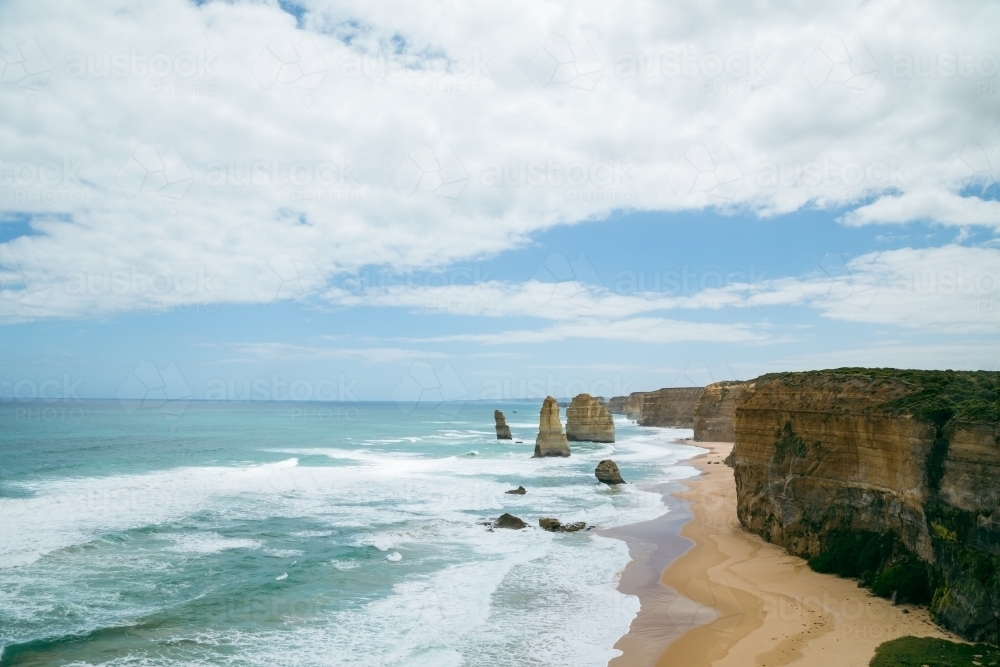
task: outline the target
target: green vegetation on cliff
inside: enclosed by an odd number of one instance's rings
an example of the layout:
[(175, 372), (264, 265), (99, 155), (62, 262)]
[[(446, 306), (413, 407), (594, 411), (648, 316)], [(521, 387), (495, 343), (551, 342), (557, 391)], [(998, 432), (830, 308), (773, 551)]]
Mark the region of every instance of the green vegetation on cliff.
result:
[(934, 638), (919, 638), (907, 636), (884, 643), (877, 648), (875, 656), (869, 664), (872, 667), (967, 667), (975, 665), (986, 667), (995, 667), (1000, 664), (1000, 650), (981, 644), (962, 644)]
[(932, 423), (942, 428), (952, 420), (967, 423), (994, 423), (1000, 420), (1000, 372), (988, 371), (951, 371), (905, 370), (886, 368), (860, 368), (847, 367), (830, 370), (767, 374), (753, 381), (759, 384), (781, 377), (788, 384), (805, 384), (826, 378), (840, 382), (846, 379), (854, 379), (877, 386), (886, 385), (899, 386), (903, 395), (875, 408), (894, 414), (911, 414), (918, 419)]

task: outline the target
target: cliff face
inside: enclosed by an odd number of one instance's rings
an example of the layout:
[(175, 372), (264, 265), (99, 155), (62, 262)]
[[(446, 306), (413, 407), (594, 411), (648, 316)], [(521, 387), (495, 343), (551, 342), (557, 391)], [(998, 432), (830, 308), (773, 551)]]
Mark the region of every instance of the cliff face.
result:
[(559, 407), (555, 398), (549, 396), (544, 401), (540, 413), (540, 425), (534, 452), (534, 457), (558, 456), (567, 457), (571, 455), (566, 436), (563, 432), (559, 414)]
[(681, 428), (693, 428), (695, 423), (695, 410), (705, 388), (697, 387), (695, 388), (667, 388), (645, 393), (642, 399), (638, 421), (640, 425), (645, 426), (676, 427)]
[(580, 394), (573, 398), (567, 409), (566, 438), (571, 441), (615, 442), (615, 431), (613, 419), (604, 404), (587, 394)]
[(628, 419), (637, 421), (641, 419), (644, 400), (647, 392), (632, 392), (626, 399), (624, 408), (624, 412)]
[(739, 519), (746, 528), (800, 556), (811, 557), (818, 570), (858, 576), (877, 593), (894, 596), (906, 590), (915, 598), (925, 595), (937, 622), (971, 639), (996, 642), (1000, 602), (1000, 430), (996, 410), (1000, 374), (841, 369), (831, 371), (760, 377), (735, 412), (734, 472), (737, 486)]
[(733, 442), (735, 438), (734, 421), (736, 406), (742, 402), (749, 394), (754, 384), (743, 382), (720, 382), (707, 385), (695, 409), (694, 436), (695, 441), (716, 442)]
[(608, 409), (611, 414), (626, 414), (625, 404), (628, 398), (624, 396), (620, 396), (616, 397), (612, 397), (608, 402)]

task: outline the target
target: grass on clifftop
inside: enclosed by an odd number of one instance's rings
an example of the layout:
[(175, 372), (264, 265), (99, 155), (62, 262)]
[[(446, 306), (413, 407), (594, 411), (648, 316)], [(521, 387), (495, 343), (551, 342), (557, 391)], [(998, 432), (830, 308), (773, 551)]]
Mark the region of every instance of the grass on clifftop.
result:
[(975, 666), (990, 667), (1000, 665), (1000, 650), (981, 644), (962, 644), (934, 638), (919, 638), (907, 636), (884, 643), (877, 648), (875, 657), (869, 662), (870, 667), (971, 667)]
[(877, 407), (897, 414), (912, 414), (919, 419), (930, 422), (941, 428), (951, 420), (973, 423), (995, 423), (1000, 421), (1000, 372), (988, 371), (941, 371), (907, 370), (884, 368), (849, 368), (828, 369), (830, 370), (770, 374), (762, 376), (755, 381), (760, 382), (779, 378), (788, 381), (828, 378), (848, 379), (853, 378), (877, 384), (886, 382), (907, 384), (914, 390), (907, 395)]

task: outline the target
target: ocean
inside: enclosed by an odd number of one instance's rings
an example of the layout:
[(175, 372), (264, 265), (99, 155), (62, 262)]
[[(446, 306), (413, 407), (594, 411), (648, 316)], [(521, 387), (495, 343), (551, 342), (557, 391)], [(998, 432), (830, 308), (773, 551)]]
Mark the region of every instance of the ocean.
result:
[[(402, 666), (605, 665), (639, 609), (638, 599), (616, 591), (619, 574), (629, 561), (626, 543), (589, 531), (556, 535), (536, 528), (544, 516), (606, 528), (652, 519), (667, 511), (660, 495), (639, 487), (695, 475), (683, 461), (701, 450), (675, 441), (692, 436), (691, 430), (641, 428), (616, 415), (617, 443), (573, 443), (569, 459), (531, 459), (541, 400), (536, 403), (444, 403), (435, 407), (374, 403), (341, 404), (192, 402), (180, 407), (83, 400), (70, 406), (12, 401), (0, 405), (0, 665), (303, 665)], [(603, 458), (614, 458), (628, 484), (614, 489), (597, 483), (592, 470)], [(482, 523), (506, 511), (523, 518), (531, 529), (490, 531)], [(495, 440), (493, 409), (503, 409), (517, 443)], [(528, 490), (524, 496), (504, 494), (520, 484)]]

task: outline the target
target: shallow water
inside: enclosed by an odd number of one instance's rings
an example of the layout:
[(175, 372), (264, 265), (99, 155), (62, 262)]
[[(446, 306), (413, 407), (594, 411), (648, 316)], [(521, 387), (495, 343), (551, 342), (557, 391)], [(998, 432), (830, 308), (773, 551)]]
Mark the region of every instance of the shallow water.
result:
[[(590, 533), (552, 534), (536, 529), (488, 532), (480, 522), (508, 510), (534, 526), (543, 515), (607, 528), (655, 518), (667, 511), (659, 494), (639, 490), (634, 483), (655, 483), (692, 476), (694, 470), (680, 462), (699, 450), (672, 441), (692, 435), (690, 430), (640, 428), (618, 417), (618, 443), (573, 443), (571, 459), (531, 459), (539, 406), (528, 404), (443, 404), (438, 410), (385, 403), (342, 405), (190, 402), (182, 411), (126, 410), (116, 402), (82, 402), (61, 413), (14, 402), (0, 408), (0, 664), (195, 665), (603, 665), (618, 653), (612, 647), (638, 611), (638, 600), (614, 590), (629, 553), (624, 542)], [(611, 457), (630, 484), (615, 489), (597, 484), (592, 472), (598, 460)], [(518, 444), (494, 439), (493, 409), (503, 409)], [(520, 485), (529, 489), (524, 497), (503, 493)]]

